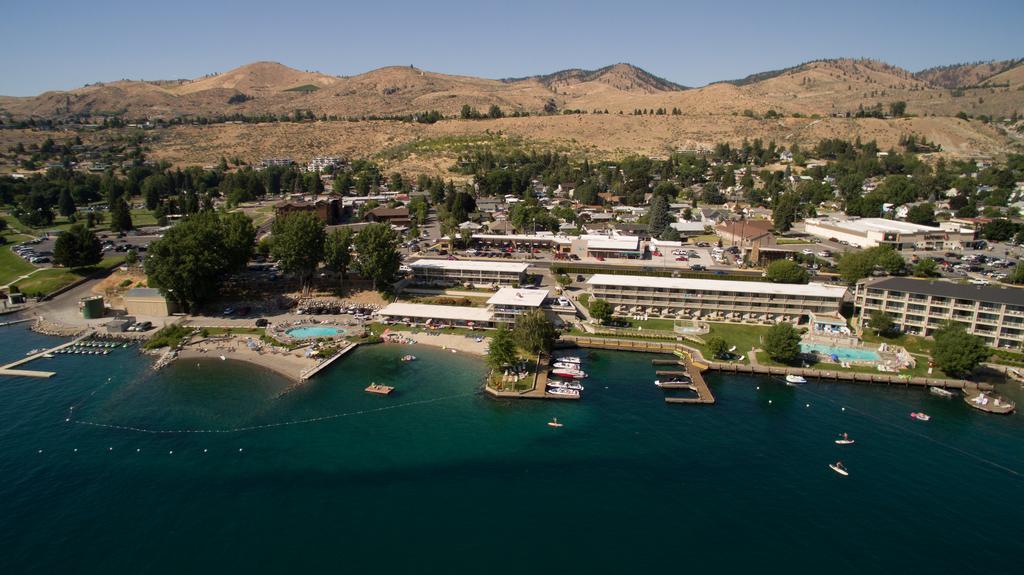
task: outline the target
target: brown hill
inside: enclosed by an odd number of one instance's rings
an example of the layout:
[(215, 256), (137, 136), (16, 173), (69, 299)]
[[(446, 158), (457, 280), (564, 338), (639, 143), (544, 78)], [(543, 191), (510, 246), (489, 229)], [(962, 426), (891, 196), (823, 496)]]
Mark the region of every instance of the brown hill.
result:
[(561, 88), (566, 88), (594, 82), (608, 85), (625, 92), (650, 93), (684, 90), (688, 88), (652, 74), (640, 68), (627, 63), (620, 63), (595, 70), (573, 69), (568, 69), (545, 75), (523, 78), (505, 79), (506, 83), (514, 83), (526, 80), (534, 80), (556, 92)]
[(951, 89), (971, 87), (991, 83), (990, 78), (1005, 72), (1015, 67), (1020, 67), (1024, 64), (1024, 60), (1005, 60), (957, 64), (930, 68), (916, 72), (915, 77), (934, 86)]

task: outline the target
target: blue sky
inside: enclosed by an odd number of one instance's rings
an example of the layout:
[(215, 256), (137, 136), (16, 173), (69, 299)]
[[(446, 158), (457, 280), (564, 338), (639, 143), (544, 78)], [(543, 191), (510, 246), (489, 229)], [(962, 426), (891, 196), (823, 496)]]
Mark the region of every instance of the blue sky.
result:
[(431, 71), (496, 78), (546, 73), (570, 67), (592, 68), (627, 61), (670, 80), (692, 86), (797, 64), (810, 59), (846, 56), (877, 58), (915, 71), (929, 66), (968, 61), (1024, 57), (1024, 0), (991, 0), (918, 2), (861, 0), (829, 6), (827, 2), (746, 1), (686, 2), (608, 1), (426, 2), (253, 1), (225, 3), (178, 0), (174, 2), (53, 0), (49, 2), (12, 1), (0, 13), (0, 95), (32, 95), (46, 90), (69, 89), (100, 80), (189, 78), (222, 71), (257, 60), (276, 60), (292, 67), (349, 76), (387, 65), (413, 65)]

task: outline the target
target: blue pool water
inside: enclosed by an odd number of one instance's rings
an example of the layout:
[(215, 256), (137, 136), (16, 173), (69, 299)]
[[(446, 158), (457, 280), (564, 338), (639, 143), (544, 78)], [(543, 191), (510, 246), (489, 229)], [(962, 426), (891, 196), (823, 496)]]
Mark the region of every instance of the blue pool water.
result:
[(290, 329), (285, 332), (290, 336), (297, 339), (301, 339), (323, 337), (330, 337), (344, 334), (345, 330), (337, 327), (329, 326), (305, 326)]
[(805, 353), (817, 352), (829, 356), (836, 355), (840, 361), (879, 361), (880, 357), (877, 352), (870, 350), (837, 346), (831, 346), (823, 344), (801, 343), (801, 351)]

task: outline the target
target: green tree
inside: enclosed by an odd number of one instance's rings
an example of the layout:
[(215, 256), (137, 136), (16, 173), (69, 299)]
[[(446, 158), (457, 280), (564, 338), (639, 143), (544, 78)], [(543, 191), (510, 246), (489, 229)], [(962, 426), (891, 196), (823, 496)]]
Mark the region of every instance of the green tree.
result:
[(798, 217), (801, 212), (801, 201), (799, 195), (795, 192), (789, 192), (780, 196), (773, 211), (773, 221), (774, 227), (777, 232), (784, 232), (789, 230)]
[(61, 190), (58, 202), (58, 211), (62, 216), (67, 217), (73, 215), (76, 211), (76, 206), (70, 190), (66, 187), (61, 189)]
[(556, 276), (556, 282), (564, 289), (569, 286), (572, 282), (572, 278), (568, 275), (563, 273)]
[(981, 232), (983, 238), (990, 241), (1005, 241), (1013, 237), (1017, 231), (1017, 225), (1005, 218), (998, 218), (984, 225)]
[(873, 310), (869, 317), (869, 326), (875, 331), (877, 335), (885, 335), (892, 331), (895, 326), (893, 319), (886, 313), (880, 310)]
[(800, 351), (800, 335), (796, 329), (789, 323), (778, 323), (768, 329), (764, 337), (764, 341), (763, 345), (764, 349), (772, 360), (783, 363), (792, 363), (799, 357)]
[(114, 232), (124, 232), (134, 229), (130, 209), (123, 197), (117, 200), (111, 208), (110, 230)]
[(100, 242), (94, 233), (82, 224), (75, 224), (57, 238), (54, 248), (54, 263), (69, 268), (78, 268), (98, 264), (102, 258), (102, 251)]
[(385, 223), (373, 223), (362, 229), (355, 237), (354, 242), (358, 256), (357, 263), (361, 276), (371, 280), (374, 290), (390, 291), (391, 285), (400, 266), (400, 256), (398, 252), (398, 239), (389, 225)]
[(515, 362), (518, 358), (516, 347), (516, 343), (511, 330), (503, 323), (498, 329), (493, 332), (488, 345), (487, 358), (488, 364), (494, 369), (499, 371)]
[(879, 266), (887, 273), (892, 275), (901, 273), (906, 268), (906, 263), (903, 257), (893, 249), (886, 247), (872, 248), (875, 257), (875, 265)]
[(890, 114), (894, 117), (900, 117), (904, 115), (906, 111), (907, 103), (904, 101), (898, 101), (890, 103)]
[(129, 249), (125, 254), (125, 258), (124, 263), (128, 266), (135, 266), (138, 262), (138, 255), (136, 249)]
[(237, 262), (232, 262), (225, 241), (225, 235), (221, 220), (216, 212), (204, 211), (188, 217), (167, 231), (163, 238), (151, 243), (145, 263), (145, 271), (152, 284), (156, 284), (167, 298), (179, 304), (187, 311), (194, 310), (217, 295), (223, 279), (237, 266)]
[(352, 260), (353, 233), (351, 228), (343, 227), (332, 231), (327, 237), (325, 245), (325, 264), (328, 269), (340, 274), (342, 281), (347, 278), (348, 270)]
[(543, 310), (536, 309), (519, 315), (515, 323), (514, 336), (519, 347), (532, 354), (549, 353), (552, 349), (557, 336), (556, 328), (546, 316)]
[(277, 260), (282, 271), (293, 274), (298, 278), (304, 292), (308, 290), (310, 282), (324, 254), (325, 231), (323, 222), (314, 214), (306, 212), (286, 214), (276, 218), (272, 226), (272, 256)]
[(963, 325), (955, 322), (949, 322), (933, 334), (934, 341), (932, 357), (938, 367), (947, 374), (956, 377), (968, 377), (979, 364), (990, 356), (991, 350), (987, 348), (983, 339), (977, 336), (967, 333)]
[(240, 212), (231, 212), (220, 217), (220, 224), (222, 229), (224, 254), (227, 260), (227, 271), (234, 273), (244, 269), (253, 257), (257, 232), (250, 217)]
[(611, 319), (613, 312), (613, 306), (607, 301), (603, 299), (597, 298), (589, 301), (589, 310), (592, 317), (602, 324)]
[(766, 277), (769, 282), (791, 284), (806, 284), (809, 280), (809, 275), (808, 271), (793, 260), (783, 259), (772, 262), (766, 269)]
[(913, 272), (914, 276), (927, 278), (930, 277), (939, 277), (939, 273), (937, 264), (935, 260), (928, 258), (920, 260), (917, 264), (914, 265)]
[(707, 349), (713, 358), (721, 358), (728, 350), (728, 343), (722, 338), (718, 336), (711, 336), (706, 342)]
[(651, 237), (660, 238), (666, 229), (675, 219), (669, 211), (668, 201), (664, 195), (660, 194), (655, 194), (648, 209), (648, 224)]
[(1007, 277), (1006, 282), (1013, 284), (1024, 284), (1024, 264), (1019, 263), (1014, 269)]

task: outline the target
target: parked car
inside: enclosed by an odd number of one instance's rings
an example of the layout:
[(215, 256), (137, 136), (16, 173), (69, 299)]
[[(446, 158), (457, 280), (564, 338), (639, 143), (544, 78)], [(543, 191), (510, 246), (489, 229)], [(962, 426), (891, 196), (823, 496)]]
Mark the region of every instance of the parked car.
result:
[(699, 264), (694, 264), (689, 267), (693, 271), (705, 271), (706, 269), (707, 268), (703, 265)]

